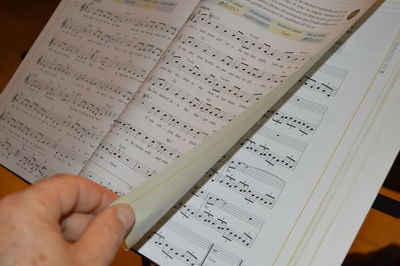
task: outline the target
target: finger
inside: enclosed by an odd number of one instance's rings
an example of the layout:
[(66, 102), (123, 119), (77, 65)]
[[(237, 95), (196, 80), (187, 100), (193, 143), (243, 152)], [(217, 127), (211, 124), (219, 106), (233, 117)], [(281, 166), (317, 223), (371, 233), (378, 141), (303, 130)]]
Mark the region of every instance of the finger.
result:
[(58, 222), (62, 217), (73, 212), (86, 213), (91, 213), (95, 214), (100, 212), (110, 205), (109, 204), (119, 197), (116, 194), (89, 180), (81, 177), (69, 175), (60, 175), (43, 180), (28, 188), (27, 193), (33, 202), (42, 206), (45, 214), (50, 214), (51, 218)]
[(112, 260), (123, 238), (131, 228), (134, 222), (134, 213), (130, 206), (122, 204), (121, 205), (117, 205), (107, 209), (95, 217), (82, 235), (79, 241), (74, 244), (73, 248), (75, 248), (78, 253), (79, 258), (85, 261), (90, 261), (92, 265), (108, 265)]
[(64, 239), (70, 242), (74, 242), (78, 240), (87, 227), (91, 222), (95, 216), (92, 214), (91, 214), (74, 213), (62, 220), (61, 224), (61, 228)]

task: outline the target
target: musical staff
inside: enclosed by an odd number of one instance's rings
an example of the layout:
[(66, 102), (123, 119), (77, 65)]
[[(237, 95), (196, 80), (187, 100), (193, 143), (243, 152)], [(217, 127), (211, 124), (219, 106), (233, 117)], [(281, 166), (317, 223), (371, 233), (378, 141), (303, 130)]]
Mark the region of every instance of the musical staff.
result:
[(148, 242), (156, 246), (161, 249), (161, 252), (166, 255), (169, 259), (177, 259), (188, 265), (194, 266), (195, 265), (199, 265), (199, 260), (187, 251), (182, 250), (172, 243), (166, 240), (164, 236), (163, 236), (159, 233), (155, 232), (149, 239)]
[(313, 112), (319, 115), (324, 116), (328, 109), (329, 108), (325, 106), (306, 99), (304, 98), (299, 97), (295, 95), (290, 95), (292, 96), (284, 95), (277, 103), (278, 105), (284, 103), (289, 103), (296, 106), (308, 111)]
[(303, 76), (298, 82), (303, 84), (302, 85), (308, 88), (321, 93), (327, 97), (335, 96), (337, 92), (337, 88), (330, 86), (327, 85), (323, 83), (321, 83), (312, 78), (307, 76)]
[(1, 149), (0, 151), (2, 156), (8, 157), (10, 155), (16, 152), (16, 149), (12, 146), (10, 142), (0, 139), (0, 145)]
[(206, 210), (204, 211), (184, 203), (180, 202), (173, 207), (180, 210), (179, 211), (184, 217), (188, 218), (192, 218), (202, 223), (216, 231), (225, 239), (229, 241), (234, 241), (249, 248), (254, 242), (254, 237), (245, 232), (240, 232), (236, 230), (232, 227), (228, 225), (228, 222), (214, 214), (211, 213)]
[(274, 122), (278, 124), (282, 124), (286, 125), (291, 128), (295, 128), (297, 129), (303, 134), (307, 135), (315, 132), (318, 126), (310, 122), (308, 122), (288, 114), (281, 112), (282, 111), (269, 110), (264, 116), (264, 117), (269, 119), (269, 118)]
[[(35, 142), (35, 144), (41, 146), (45, 146), (55, 153), (52, 155), (59, 160), (74, 161), (80, 165), (84, 165), (87, 160), (84, 156), (73, 150), (52, 139), (44, 134), (33, 129), (6, 113), (2, 113), (0, 116), (0, 121), (4, 122), (3, 127), (7, 126), (11, 134), (16, 135), (20, 135), (24, 136), (30, 140)], [(25, 140), (23, 136), (20, 141)]]
[(217, 33), (222, 36), (226, 37), (235, 42), (239, 43), (242, 48), (256, 52), (269, 57), (277, 61), (279, 61), (294, 64), (300, 64), (305, 62), (310, 56), (308, 55), (297, 55), (290, 51), (284, 52), (278, 50), (273, 48), (269, 45), (264, 43), (259, 43), (245, 36), (245, 34), (239, 31), (232, 30), (232, 29), (220, 23), (216, 22), (213, 14), (209, 13), (196, 13), (190, 17), (190, 21), (195, 25), (198, 24), (203, 26)]
[(259, 69), (252, 67), (247, 64), (235, 59), (232, 57), (220, 51), (205, 43), (190, 36), (181, 35), (178, 39), (179, 43), (185, 44), (201, 52), (231, 68), (235, 70), (250, 76), (250, 77), (258, 79), (276, 84), (282, 83), (286, 76), (279, 75), (268, 73)]
[(147, 178), (151, 177), (155, 172), (155, 170), (149, 168), (145, 165), (137, 161), (130, 156), (128, 155), (122, 150), (115, 147), (111, 144), (103, 141), (100, 145), (99, 148), (106, 153), (119, 161), (125, 165), (139, 174)]
[(158, 153), (160, 153), (172, 159), (173, 160), (177, 159), (183, 155), (175, 149), (174, 149), (159, 141), (147, 133), (124, 120), (116, 120), (114, 126), (123, 132), (132, 136), (143, 143), (149, 148), (153, 149)]
[(36, 180), (39, 180), (46, 177), (54, 175), (56, 171), (47, 166), (36, 158), (32, 156), (22, 149), (19, 149), (15, 147), (9, 142), (0, 138), (0, 156), (7, 159), (12, 156), (18, 166), (25, 170), (27, 172), (34, 175)]
[(236, 159), (232, 159), (227, 166), (228, 171), (229, 170), (237, 170), (258, 180), (281, 191), (283, 190), (286, 184), (286, 182), (275, 175), (261, 169), (253, 167), (241, 161)]
[[(234, 254), (219, 246), (209, 240), (177, 222), (172, 219), (165, 223), (165, 228), (177, 234), (183, 238), (188, 240), (195, 245), (195, 253), (192, 251), (180, 249), (180, 253), (179, 251), (178, 254), (172, 252), (168, 254), (172, 257), (180, 260), (190, 265), (206, 265), (208, 261), (213, 262), (218, 264), (219, 260), (222, 263), (226, 263), (229, 265), (235, 265), (239, 266), (243, 263), (243, 259), (239, 258)], [(157, 243), (152, 240), (150, 241), (160, 247), (169, 247), (170, 245), (166, 237), (159, 232), (157, 232), (152, 235), (148, 238), (152, 239), (153, 237), (157, 238)], [(188, 262), (186, 256), (191, 256)], [(173, 246), (174, 250), (178, 248), (177, 246)], [(191, 263), (191, 259), (195, 259), (195, 261)]]
[[(286, 182), (275, 175), (261, 169), (253, 167), (237, 159), (231, 159), (225, 166), (221, 172), (211, 169), (207, 173), (206, 175), (212, 183), (217, 183), (225, 187), (242, 196), (244, 200), (250, 203), (256, 203), (272, 209), (280, 194), (286, 185)], [(263, 190), (261, 185), (256, 186), (251, 183), (244, 182), (248, 176), (249, 177), (255, 180), (259, 181), (263, 184), (268, 185)], [(260, 191), (261, 188), (263, 192)]]
[(272, 208), (275, 203), (276, 199), (275, 197), (268, 194), (264, 194), (251, 189), (249, 185), (244, 182), (232, 177), (228, 175), (224, 175), (220, 174), (212, 169), (211, 168), (207, 174), (211, 182), (216, 182), (221, 185), (243, 196), (243, 199), (251, 203), (257, 203), (269, 208)]
[(166, 34), (168, 37), (172, 37), (177, 33), (177, 28), (173, 26), (167, 24), (163, 22), (159, 22), (151, 20), (134, 18), (130, 16), (121, 14), (100, 8), (96, 7), (91, 3), (85, 3), (81, 6), (80, 11), (88, 15), (99, 18), (108, 22), (112, 24), (120, 24), (124, 23), (132, 26), (135, 28), (141, 28), (153, 31), (154, 32), (156, 31), (162, 34)]
[(307, 144), (303, 142), (285, 135), (277, 131), (268, 128), (264, 126), (265, 122), (270, 118), (263, 117), (263, 118), (259, 120), (251, 130), (251, 131), (261, 135), (269, 139), (282, 144), (287, 147), (291, 148), (298, 151), (302, 153), (306, 150), (307, 146)]
[(167, 228), (177, 233), (181, 236), (189, 240), (198, 246), (206, 250), (207, 250), (214, 244), (211, 242), (207, 239), (186, 227), (177, 222), (174, 221), (174, 219), (169, 219), (165, 224), (166, 228)]
[(77, 81), (78, 81), (102, 91), (107, 92), (111, 94), (110, 98), (113, 97), (119, 98), (119, 101), (123, 103), (127, 103), (133, 96), (135, 94), (128, 89), (105, 81), (99, 79), (85, 73), (80, 72), (73, 69), (70, 66), (61, 64), (41, 57), (37, 60), (37, 65), (41, 66), (58, 73), (69, 77)]
[(121, 196), (123, 195), (122, 191), (121, 191), (116, 187), (109, 181), (105, 180), (106, 179), (102, 177), (89, 170), (90, 169), (83, 168), (79, 175), (87, 178), (93, 181), (98, 184), (102, 185), (103, 187), (107, 188), (117, 194)]
[(272, 166), (279, 165), (289, 169), (292, 170), (295, 168), (297, 163), (295, 159), (289, 156), (283, 156), (271, 151), (269, 148), (264, 145), (257, 144), (256, 142), (250, 139), (245, 139), (240, 142), (240, 145), (246, 150), (258, 156), (259, 157), (264, 159), (268, 164)]
[(111, 68), (126, 74), (125, 76), (138, 81), (144, 81), (148, 71), (139, 67), (135, 65), (110, 58), (101, 54), (99, 50), (91, 51), (86, 50), (70, 44), (64, 41), (58, 40), (54, 38), (49, 42), (49, 49), (56, 52), (62, 52), (70, 54), (76, 56), (77, 60), (91, 61), (91, 62), (99, 64), (105, 68)]
[(213, 106), (210, 104), (205, 102), (178, 88), (167, 82), (163, 79), (155, 77), (148, 77), (148, 83), (156, 92), (160, 89), (181, 100), (186, 103), (191, 107), (195, 108), (200, 111), (220, 120), (228, 122), (232, 120), (236, 116), (232, 114), (225, 112), (218, 108)]
[(144, 43), (145, 42), (124, 38), (119, 36), (106, 33), (99, 29), (93, 29), (92, 27), (86, 26), (76, 23), (70, 19), (66, 19), (62, 24), (61, 27), (64, 31), (82, 35), (94, 38), (104, 44), (111, 44), (123, 47), (128, 48), (130, 53), (134, 53), (141, 56), (153, 56), (157, 60), (164, 50), (152, 44)]
[(257, 229), (261, 229), (265, 222), (265, 221), (258, 217), (244, 210), (216, 195), (203, 189), (199, 189), (196, 185), (192, 190), (192, 194), (204, 200), (204, 204), (213, 206), (217, 207), (222, 210), (247, 223), (257, 228)]
[(112, 120), (116, 118), (117, 114), (107, 108), (97, 104), (88, 101), (83, 99), (80, 95), (73, 95), (66, 92), (60, 88), (52, 86), (29, 75), (25, 78), (24, 82), (27, 86), (27, 87), (32, 89), (46, 94), (46, 96), (51, 96), (59, 99), (59, 101), (68, 103), (76, 107), (85, 114), (91, 117), (101, 117)]
[(253, 103), (260, 99), (262, 95), (261, 93), (256, 93), (254, 94), (248, 93), (236, 86), (231, 86), (225, 83), (218, 80), (211, 74), (207, 74), (203, 72), (196, 66), (190, 64), (181, 60), (181, 58), (177, 56), (173, 56), (171, 57), (167, 57), (162, 60), (167, 65), (172, 66), (186, 73), (192, 77), (200, 81), (211, 88), (215, 92), (221, 92), (225, 94), (238, 99), (246, 103)]
[(146, 98), (144, 94), (144, 97), (140, 99), (135, 99), (133, 102), (135, 105), (150, 113), (156, 117), (161, 121), (163, 121), (169, 125), (180, 130), (180, 131), (185, 133), (197, 139), (201, 140), (205, 139), (208, 135), (207, 133), (185, 122), (173, 115), (156, 106), (144, 98)]
[(321, 61), (319, 61), (311, 67), (311, 69), (321, 73), (328, 74), (330, 77), (337, 78), (339, 81), (335, 87), (339, 87), (340, 86), (342, 81), (344, 80), (347, 75), (349, 71), (345, 69), (335, 66), (325, 63), (327, 62)]
[(15, 104), (15, 108), (19, 109), (26, 110), (26, 114), (31, 116), (34, 114), (38, 116), (38, 120), (44, 122), (49, 126), (53, 128), (68, 129), (72, 131), (74, 136), (78, 137), (81, 139), (85, 138), (94, 141), (99, 141), (101, 135), (98, 133), (81, 125), (81, 123), (68, 119), (41, 106), (37, 103), (25, 97), (21, 94), (16, 93), (11, 102)]

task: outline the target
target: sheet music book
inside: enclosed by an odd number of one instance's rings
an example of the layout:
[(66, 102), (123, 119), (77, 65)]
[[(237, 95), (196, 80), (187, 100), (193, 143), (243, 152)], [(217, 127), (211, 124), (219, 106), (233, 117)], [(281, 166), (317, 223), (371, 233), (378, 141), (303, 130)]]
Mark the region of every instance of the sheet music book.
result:
[[(229, 136), (231, 126), (241, 119), (250, 128), (250, 110), (264, 101), (270, 105), (281, 95), (286, 93), (264, 114), (217, 163), (202, 167), (210, 170), (185, 194), (186, 190), (195, 180), (170, 183), (170, 188), (158, 191), (181, 191), (171, 196), (158, 192), (151, 198), (162, 205), (166, 197), (175, 197), (177, 202), (156, 215), (167, 213), (134, 248), (161, 265), (222, 265), (287, 264), (291, 257), (281, 256), (287, 252), (294, 255), (309, 220), (304, 215), (313, 215), (330, 185), (336, 178), (326, 175), (332, 164), (346, 134), (368, 98), (374, 104), (378, 99), (371, 84), (385, 85), (396, 70), (398, 39), (398, 1), (376, 5), (363, 20), (352, 25), (371, 5), (373, 1), (257, 1), (209, 0), (203, 1), (63, 0), (0, 98), (0, 163), (31, 183), (58, 173), (80, 174), (122, 195), (137, 190), (121, 199), (132, 203), (132, 195), (160, 186), (155, 182), (174, 162), (181, 162), (202, 145), (225, 130), (230, 143), (236, 138)], [(344, 36), (301, 79), (296, 78), (325, 50), (344, 32)], [(150, 206), (143, 204), (134, 209), (145, 226), (157, 222), (145, 215)], [(366, 106), (360, 117), (360, 126), (370, 111)], [(391, 26), (381, 30), (382, 18)], [(376, 34), (377, 38), (369, 39), (370, 32)]]

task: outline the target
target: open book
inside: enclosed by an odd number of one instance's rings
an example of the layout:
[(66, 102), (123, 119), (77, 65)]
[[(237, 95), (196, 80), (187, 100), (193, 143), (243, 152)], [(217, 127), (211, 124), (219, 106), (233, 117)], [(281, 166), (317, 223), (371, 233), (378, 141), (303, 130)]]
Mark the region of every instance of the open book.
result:
[[(131, 246), (172, 207), (170, 212), (148, 237), (142, 239), (140, 251), (161, 264), (251, 265), (275, 261), (288, 234), (312, 191), (320, 181), (319, 174), (332, 154), (357, 105), (336, 110), (339, 114), (333, 120), (331, 108), (350, 69), (327, 64), (302, 77), (307, 70), (369, 7), (373, 1), (212, 1), (145, 1), (65, 0), (59, 7), (2, 95), (0, 101), (0, 163), (30, 182), (61, 172), (83, 175), (122, 195), (137, 187), (134, 191), (120, 200), (133, 204), (138, 220), (128, 241)], [(361, 90), (347, 98), (349, 102), (361, 100), (367, 91)], [(185, 196), (181, 198), (207, 170), (205, 177)], [(267, 111), (288, 89), (288, 94), (271, 109)], [(384, 53), (392, 46), (380, 43)], [(335, 127), (327, 134), (328, 123), (334, 123)], [(368, 73), (375, 73), (376, 65), (372, 63)], [(382, 53), (373, 58), (380, 62)], [(357, 83), (364, 89), (367, 84)]]

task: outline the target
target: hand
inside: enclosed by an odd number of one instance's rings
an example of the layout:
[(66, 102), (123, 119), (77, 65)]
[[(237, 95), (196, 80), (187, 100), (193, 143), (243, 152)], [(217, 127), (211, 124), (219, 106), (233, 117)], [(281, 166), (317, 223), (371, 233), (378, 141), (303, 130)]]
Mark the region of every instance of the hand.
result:
[(69, 265), (109, 265), (112, 261), (115, 254), (123, 238), (132, 226), (134, 219), (134, 213), (128, 205), (118, 205), (108, 208), (109, 204), (119, 197), (118, 196), (104, 188), (83, 178), (69, 175), (60, 175), (39, 182), (24, 191), (9, 195), (0, 200), (0, 266), (31, 265)]

